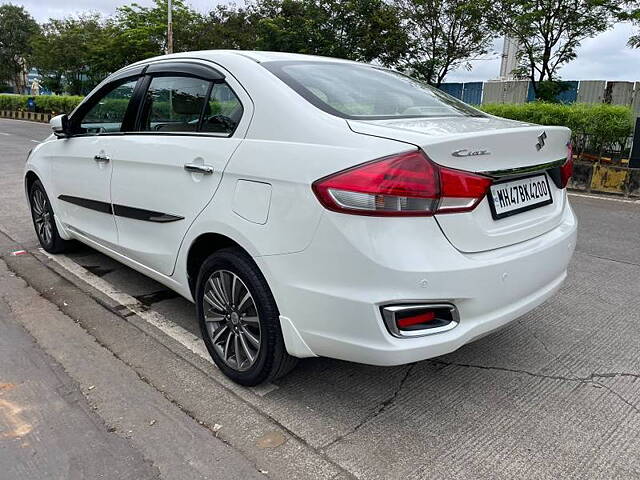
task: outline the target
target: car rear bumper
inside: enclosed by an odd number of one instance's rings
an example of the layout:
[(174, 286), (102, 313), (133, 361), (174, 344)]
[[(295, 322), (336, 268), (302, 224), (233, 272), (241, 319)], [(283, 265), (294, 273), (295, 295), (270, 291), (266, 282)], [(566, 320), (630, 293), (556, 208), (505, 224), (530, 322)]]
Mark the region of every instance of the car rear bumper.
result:
[[(260, 257), (256, 259), (267, 277), (284, 320), (282, 324), (289, 352), (298, 356), (324, 356), (373, 365), (399, 365), (446, 354), (520, 317), (552, 296), (562, 285), (575, 244), (577, 223), (571, 208), (567, 205), (561, 223), (551, 231), (532, 239), (504, 248), (473, 254), (459, 252), (446, 239), (432, 218), (380, 218), (348, 216), (330, 212), (325, 213), (312, 244), (301, 253)], [(384, 324), (380, 310), (381, 305), (416, 303), (452, 303), (459, 310), (459, 325), (449, 331), (416, 338), (398, 338), (391, 335)]]

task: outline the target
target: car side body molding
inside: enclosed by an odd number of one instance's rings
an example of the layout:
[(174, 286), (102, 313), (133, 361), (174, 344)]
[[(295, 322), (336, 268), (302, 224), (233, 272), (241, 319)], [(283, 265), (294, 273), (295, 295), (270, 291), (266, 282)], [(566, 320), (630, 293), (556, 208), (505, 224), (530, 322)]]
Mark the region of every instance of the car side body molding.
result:
[(119, 205), (111, 205), (110, 203), (66, 195), (59, 195), (57, 199), (76, 205), (93, 210), (122, 217), (130, 218), (138, 220), (160, 223), (165, 223), (183, 220), (183, 217), (166, 213), (147, 210), (134, 207)]

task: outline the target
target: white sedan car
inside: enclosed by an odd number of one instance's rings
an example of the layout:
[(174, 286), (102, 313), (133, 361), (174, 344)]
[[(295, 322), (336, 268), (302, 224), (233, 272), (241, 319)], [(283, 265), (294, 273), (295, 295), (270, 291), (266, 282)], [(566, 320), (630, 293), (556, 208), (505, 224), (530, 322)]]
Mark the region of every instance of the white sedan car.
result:
[(200, 51), (148, 59), (125, 68), (108, 77), (70, 114), (51, 119), (54, 134), (32, 151), (26, 164), (25, 185), (38, 238), (47, 252), (62, 252), (74, 238), (159, 281), (195, 303), (204, 341), (219, 369), (238, 383), (251, 386), (282, 375), (293, 367), (297, 358), (323, 356), (375, 365), (399, 365), (445, 354), (518, 318), (550, 297), (563, 283), (576, 240), (576, 220), (567, 200), (566, 185), (573, 168), (568, 128), (544, 127), (493, 117), (406, 76), (384, 68), (336, 59), (268, 52)]

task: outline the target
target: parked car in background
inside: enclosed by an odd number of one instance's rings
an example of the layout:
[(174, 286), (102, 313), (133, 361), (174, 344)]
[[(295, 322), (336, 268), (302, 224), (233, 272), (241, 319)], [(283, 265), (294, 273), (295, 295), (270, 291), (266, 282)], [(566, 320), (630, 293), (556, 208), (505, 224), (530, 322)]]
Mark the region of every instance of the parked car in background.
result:
[(420, 82), (388, 69), (343, 60), (281, 53), (229, 51), (205, 51), (168, 55), (139, 62), (109, 76), (69, 115), (51, 119), (54, 134), (33, 150), (25, 167), (25, 186), (37, 235), (45, 251), (62, 253), (71, 239), (79, 240), (160, 282), (194, 302), (204, 341), (219, 369), (239, 384), (254, 385), (283, 375), (293, 367), (297, 358), (323, 356), (376, 365), (399, 365), (445, 354), (518, 318), (550, 297), (564, 281), (576, 238), (576, 220), (567, 199), (566, 185), (573, 168), (568, 128), (544, 127), (492, 117)]

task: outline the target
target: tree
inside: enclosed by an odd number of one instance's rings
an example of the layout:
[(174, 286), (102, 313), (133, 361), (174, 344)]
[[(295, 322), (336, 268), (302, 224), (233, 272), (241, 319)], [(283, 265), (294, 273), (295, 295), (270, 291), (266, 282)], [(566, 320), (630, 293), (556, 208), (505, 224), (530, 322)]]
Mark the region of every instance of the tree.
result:
[(253, 6), (241, 8), (228, 3), (228, 5), (218, 5), (198, 22), (194, 22), (193, 36), (196, 38), (194, 46), (198, 49), (236, 49), (251, 50), (256, 48), (257, 38), (257, 14)]
[(407, 37), (402, 29), (397, 9), (383, 0), (264, 0), (256, 5), (257, 33), (256, 48), (260, 49), (329, 56), (368, 62), (377, 61), (384, 65), (390, 65), (396, 62), (406, 46)]
[[(118, 64), (125, 65), (147, 58), (164, 54), (167, 46), (167, 0), (154, 0), (154, 5), (150, 7), (145, 7), (135, 3), (119, 7), (114, 18), (109, 21), (109, 26), (113, 34), (112, 53)], [(198, 35), (194, 34), (200, 29), (203, 21), (202, 16), (187, 6), (184, 0), (172, 0), (173, 28), (173, 46), (174, 52), (187, 51), (197, 49), (199, 43)]]
[(39, 27), (36, 22), (23, 7), (10, 4), (0, 5), (0, 81), (9, 81), (13, 82), (18, 93), (22, 93), (26, 89), (24, 73), (27, 69), (31, 48), (31, 38), (38, 33)]
[(399, 63), (399, 68), (415, 77), (437, 86), (441, 84), (448, 72), (461, 66), (470, 68), (469, 59), (486, 54), (495, 36), (488, 27), (488, 4), (486, 0), (396, 0), (396, 4), (400, 10), (404, 25), (410, 37), (409, 46)]
[(70, 17), (59, 20), (52, 19), (42, 27), (42, 32), (32, 40), (32, 62), (43, 78), (43, 85), (57, 94), (65, 90), (72, 94), (85, 94), (111, 71), (111, 65), (104, 60), (110, 57), (105, 49), (110, 43), (110, 35), (101, 17), (95, 13), (74, 18)]
[[(640, 24), (640, 7), (635, 9), (627, 12), (623, 12), (621, 16), (621, 20), (631, 21), (637, 24)], [(640, 32), (637, 33), (629, 38), (628, 45), (633, 48), (640, 48)]]
[[(155, 0), (155, 4), (149, 8), (135, 4), (120, 7), (113, 17), (105, 19), (96, 14), (84, 15), (57, 20), (52, 19), (43, 26), (42, 33), (32, 41), (34, 64), (43, 77), (45, 86), (56, 92), (66, 91), (72, 94), (85, 94), (110, 73), (137, 61), (164, 54), (166, 47), (167, 0)], [(183, 0), (173, 0), (174, 34), (174, 51), (178, 52), (202, 48), (203, 17), (186, 6)]]
[(538, 95), (540, 82), (558, 80), (558, 68), (576, 58), (576, 51), (582, 40), (592, 37), (608, 29), (616, 16), (620, 13), (624, 0), (496, 0), (491, 17), (493, 26), (502, 33), (518, 41), (520, 45), (519, 64), (516, 74), (531, 81), (536, 95)]

